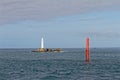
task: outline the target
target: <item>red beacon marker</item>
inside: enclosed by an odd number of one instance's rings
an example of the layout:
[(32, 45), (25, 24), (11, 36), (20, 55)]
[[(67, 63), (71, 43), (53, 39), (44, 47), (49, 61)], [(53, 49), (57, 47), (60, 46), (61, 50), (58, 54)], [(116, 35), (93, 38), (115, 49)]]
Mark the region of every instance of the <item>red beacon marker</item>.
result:
[(89, 40), (90, 42), (89, 38), (86, 38), (86, 62), (89, 62), (90, 60), (90, 53), (89, 44)]

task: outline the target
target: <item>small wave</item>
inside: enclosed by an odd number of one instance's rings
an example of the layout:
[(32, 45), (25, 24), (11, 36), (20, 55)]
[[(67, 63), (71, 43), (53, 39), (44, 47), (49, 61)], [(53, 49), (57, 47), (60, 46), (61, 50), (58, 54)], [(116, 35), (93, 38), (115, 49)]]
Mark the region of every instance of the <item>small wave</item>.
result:
[(61, 79), (62, 77), (54, 75), (48, 75), (50, 76), (46, 76), (40, 79), (44, 80), (52, 80)]

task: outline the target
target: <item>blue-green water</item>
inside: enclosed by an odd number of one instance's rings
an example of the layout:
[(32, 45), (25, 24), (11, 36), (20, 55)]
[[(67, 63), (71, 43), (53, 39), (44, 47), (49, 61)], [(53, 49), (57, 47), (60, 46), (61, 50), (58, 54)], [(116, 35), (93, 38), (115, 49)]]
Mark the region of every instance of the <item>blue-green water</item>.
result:
[(75, 49), (64, 49), (63, 48), (64, 52), (56, 53), (34, 53), (30, 51), (34, 49), (0, 49), (0, 80), (120, 80), (120, 48), (97, 48), (91, 49), (91, 58), (90, 63), (86, 63), (85, 60), (85, 49), (77, 49), (73, 48)]

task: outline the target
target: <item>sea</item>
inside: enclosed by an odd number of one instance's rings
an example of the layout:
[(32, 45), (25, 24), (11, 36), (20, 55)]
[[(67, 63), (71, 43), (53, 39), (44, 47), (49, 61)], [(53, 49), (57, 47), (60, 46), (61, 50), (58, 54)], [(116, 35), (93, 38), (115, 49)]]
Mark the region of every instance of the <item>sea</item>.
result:
[(44, 53), (36, 52), (32, 52), (32, 50), (37, 50), (32, 48), (27, 48), (15, 49), (11, 48), (13, 49), (0, 49), (0, 80), (120, 80), (120, 48), (91, 48), (90, 51), (90, 61), (88, 62), (85, 61), (85, 49), (83, 48), (65, 48), (61, 49), (64, 51), (60, 52), (48, 52)]

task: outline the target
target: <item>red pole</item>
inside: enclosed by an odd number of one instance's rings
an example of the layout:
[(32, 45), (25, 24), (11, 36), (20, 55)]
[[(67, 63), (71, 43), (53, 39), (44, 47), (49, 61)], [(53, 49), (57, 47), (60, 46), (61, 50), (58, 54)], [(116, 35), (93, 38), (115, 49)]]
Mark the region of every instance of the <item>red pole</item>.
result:
[(89, 43), (89, 38), (86, 38), (86, 62), (89, 62), (90, 58), (90, 54)]

